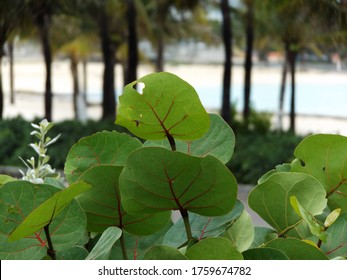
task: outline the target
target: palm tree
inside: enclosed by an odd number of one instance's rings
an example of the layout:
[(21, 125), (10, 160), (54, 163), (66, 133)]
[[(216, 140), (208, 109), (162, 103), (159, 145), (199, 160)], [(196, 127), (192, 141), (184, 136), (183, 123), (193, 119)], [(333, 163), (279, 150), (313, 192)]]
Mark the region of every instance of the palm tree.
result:
[(15, 103), (15, 99), (14, 84), (14, 38), (11, 36), (7, 42), (7, 46), (9, 59), (10, 73), (9, 71), (10, 77), (10, 103), (13, 104)]
[(94, 21), (94, 26), (98, 32), (101, 44), (101, 50), (104, 67), (103, 77), (102, 112), (102, 118), (107, 119), (109, 118), (114, 119), (116, 115), (116, 103), (115, 76), (116, 52), (124, 40), (124, 33), (126, 22), (125, 18), (126, 6), (123, 1), (113, 0), (85, 0), (80, 8), (80, 14), (83, 18), (87, 17), (86, 21), (90, 22), (90, 19)]
[(205, 15), (205, 11), (203, 5), (207, 1), (197, 0), (188, 1), (182, 0), (151, 0), (149, 1), (144, 1), (147, 12), (148, 21), (152, 22), (148, 24), (147, 37), (150, 41), (156, 50), (155, 69), (158, 73), (164, 70), (164, 62), (165, 45), (169, 42), (176, 42), (187, 38), (191, 39), (193, 33), (194, 37), (208, 42), (213, 37), (212, 34), (211, 29), (207, 28), (208, 24)]
[[(296, 104), (296, 67), (297, 57), (300, 51), (306, 47), (312, 47), (317, 42), (319, 30), (325, 30), (329, 26), (326, 15), (335, 12), (331, 1), (320, 0), (315, 2), (300, 0), (262, 0), (263, 11), (267, 12), (263, 14), (264, 19), (267, 23), (268, 29), (272, 36), (277, 36), (282, 42), (285, 54), (285, 61), (284, 68), (287, 62), (291, 79), (290, 82), (291, 87), (290, 98), (290, 120), (289, 131), (295, 134)], [(284, 95), (280, 95), (281, 101)], [(313, 29), (317, 32), (312, 32)]]
[(45, 65), (46, 74), (45, 89), (45, 106), (44, 104), (45, 112), (45, 117), (48, 121), (52, 120), (52, 60), (52, 49), (50, 39), (50, 33), (51, 19), (53, 12), (55, 4), (53, 0), (29, 0), (28, 3), (33, 18), (34, 24), (38, 27), (39, 37), (41, 42)]
[(128, 40), (128, 54), (127, 65), (125, 73), (126, 73), (125, 82), (127, 84), (137, 79), (137, 75), (138, 53), (138, 44), (136, 22), (137, 24), (137, 13), (136, 6), (134, 0), (127, 0), (126, 2), (127, 10), (127, 14), (126, 14), (128, 26), (128, 30), (127, 34)]
[(253, 49), (254, 33), (254, 4), (255, 0), (243, 0), (244, 4), (246, 8), (245, 19), (246, 46), (246, 52), (244, 68), (245, 69), (244, 92), (244, 101), (243, 118), (246, 125), (248, 126), (249, 119), (250, 113), (250, 108), (251, 86), (252, 60)]
[(27, 8), (26, 4), (19, 0), (2, 0), (0, 7), (0, 119), (2, 119), (3, 113), (4, 99), (4, 95), (2, 83), (2, 59), (5, 53), (4, 47), (6, 42), (8, 41), (11, 35), (14, 30), (20, 23), (20, 21), (25, 13)]
[[(94, 50), (91, 37), (86, 34), (82, 34), (75, 37), (61, 46), (60, 51), (67, 55), (70, 61), (70, 68), (72, 77), (73, 85), (73, 106), (75, 114), (75, 118), (79, 120), (85, 121), (86, 117), (87, 117), (85, 111), (87, 105), (86, 102), (86, 92), (85, 85), (83, 91), (83, 96), (80, 88), (80, 84), (78, 72), (78, 66), (80, 61), (86, 61), (91, 52)], [(83, 78), (86, 79), (86, 77)]]
[(231, 94), (231, 86), (232, 64), (232, 38), (231, 17), (231, 13), (229, 4), (229, 0), (220, 0), (220, 8), (222, 15), (222, 33), (225, 55), (224, 65), (223, 80), (222, 103), (221, 117), (228, 123), (231, 124), (231, 108), (230, 104)]

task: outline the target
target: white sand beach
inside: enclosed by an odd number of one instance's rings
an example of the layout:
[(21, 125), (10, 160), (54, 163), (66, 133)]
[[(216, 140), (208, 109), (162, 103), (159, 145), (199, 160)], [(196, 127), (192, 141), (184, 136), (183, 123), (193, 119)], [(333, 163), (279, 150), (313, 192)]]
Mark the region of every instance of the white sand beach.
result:
[[(347, 86), (347, 72), (340, 72), (304, 69), (298, 71), (297, 78), (298, 87), (309, 84), (320, 87), (327, 86), (333, 92), (336, 85), (341, 89), (346, 89), (346, 93), (340, 93), (336, 98), (328, 95), (320, 99), (314, 96), (310, 99), (300, 99), (301, 93), (297, 93), (297, 105), (299, 109), (297, 121), (297, 132), (301, 134), (314, 133), (335, 133), (347, 135), (347, 110), (343, 110), (347, 103)], [(16, 97), (15, 104), (10, 104), (9, 89), (9, 66), (6, 62), (3, 66), (3, 83), (5, 94), (4, 118), (10, 118), (19, 115), (29, 120), (38, 117), (42, 118), (44, 114), (44, 101), (42, 92), (44, 88), (44, 67), (41, 61), (20, 60), (15, 63), (15, 85)], [(221, 65), (167, 65), (165, 71), (172, 72), (193, 85), (201, 96), (202, 101), (208, 111), (218, 111), (220, 102), (220, 91), (223, 69)], [(71, 93), (72, 89), (72, 83), (68, 61), (61, 60), (53, 63), (53, 120), (58, 121), (74, 118)], [(270, 86), (275, 91), (270, 100), (262, 101), (259, 93), (252, 93), (255, 97), (255, 109), (259, 103), (260, 111), (268, 105), (273, 114), (273, 123), (276, 124), (277, 93), (280, 80), (280, 67), (274, 67), (254, 66), (252, 80), (254, 88)], [(88, 98), (94, 101), (100, 100), (100, 94), (102, 87), (102, 64), (94, 62), (88, 64), (88, 85), (87, 89)], [(243, 87), (243, 68), (239, 66), (234, 66), (232, 78), (233, 84), (232, 95), (239, 94), (238, 101), (241, 93), (235, 92)], [(101, 115), (101, 108), (97, 101), (96, 105), (88, 107), (87, 112), (88, 118), (99, 119)], [(122, 86), (122, 71), (120, 67), (116, 67), (117, 94), (121, 94)], [(153, 68), (148, 65), (141, 65), (138, 70), (138, 76), (140, 77), (153, 72)], [(288, 127), (288, 116), (284, 116), (284, 128)], [(307, 100), (312, 100), (312, 104), (307, 104)], [(319, 108), (325, 109), (322, 115)], [(289, 98), (289, 91), (287, 91), (287, 103)], [(208, 89), (206, 94), (203, 89)], [(212, 90), (217, 92), (207, 92)]]

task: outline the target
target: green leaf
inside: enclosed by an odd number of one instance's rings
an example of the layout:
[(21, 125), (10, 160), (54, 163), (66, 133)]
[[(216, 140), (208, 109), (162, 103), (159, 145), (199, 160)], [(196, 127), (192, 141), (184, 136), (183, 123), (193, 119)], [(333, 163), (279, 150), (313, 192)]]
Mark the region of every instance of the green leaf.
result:
[[(169, 135), (174, 138), (185, 140), (193, 140), (201, 137), (209, 130), (209, 118), (207, 113), (200, 101), (197, 93), (191, 85), (175, 75), (170, 73), (163, 72), (159, 73), (153, 73), (143, 77), (126, 86), (123, 93), (119, 98), (118, 115), (115, 123), (125, 127), (130, 131), (137, 136), (146, 139), (163, 139)], [(140, 84), (145, 85), (142, 93), (138, 92), (135, 88)]]
[(212, 216), (216, 216), (226, 214), (233, 208), (236, 202), (237, 190), (237, 185), (236, 180), (230, 171), (218, 160), (211, 156), (203, 158), (199, 158), (187, 155), (180, 152), (173, 152), (163, 148), (143, 148), (135, 151), (129, 156), (123, 171), (120, 177), (120, 188), (123, 207), (130, 213), (145, 213), (150, 214), (170, 210), (187, 210), (201, 215)]
[(180, 251), (173, 247), (167, 246), (154, 246), (147, 251), (144, 256), (144, 260), (187, 260), (187, 256), (186, 258)]
[[(152, 246), (162, 245), (163, 236), (172, 225), (170, 222), (165, 228), (150, 235), (144, 236), (137, 236), (123, 232), (124, 236), (126, 251), (129, 259), (138, 260), (143, 259), (145, 252), (149, 250)], [(123, 256), (120, 242), (118, 240), (111, 250), (110, 260), (111, 259), (123, 260)]]
[[(26, 217), (49, 198), (60, 190), (50, 185), (41, 184), (37, 185), (26, 181), (15, 181), (7, 183), (0, 188), (0, 259), (34, 259), (41, 260), (47, 253), (47, 242), (43, 229), (17, 241), (9, 242), (8, 238), (12, 231), (20, 225)], [(73, 200), (53, 221), (49, 226), (52, 242), (56, 251), (63, 251), (78, 243), (83, 236), (86, 228), (86, 218), (84, 213), (77, 202)]]
[(336, 220), (340, 215), (341, 214), (341, 210), (342, 209), (338, 208), (334, 210), (327, 216), (326, 220), (325, 218), (324, 226), (327, 228), (331, 226)]
[(86, 260), (107, 260), (110, 254), (112, 247), (116, 241), (120, 238), (122, 234), (122, 230), (116, 227), (108, 227), (102, 234), (96, 245), (94, 246), (92, 250), (86, 258)]
[(296, 159), (292, 164), (292, 171), (306, 173), (311, 175), (321, 182), (327, 192), (328, 202), (330, 209), (340, 208), (344, 211), (347, 211), (347, 144), (347, 137), (336, 135), (327, 135), (317, 134), (305, 138), (297, 147), (294, 153)]
[(102, 232), (109, 227), (114, 226), (131, 233), (142, 235), (150, 234), (158, 230), (166, 225), (170, 219), (170, 212), (168, 211), (154, 215), (139, 213), (135, 215), (131, 215), (124, 210), (121, 201), (121, 196), (119, 190), (119, 177), (124, 167), (116, 166), (108, 166), (104, 165), (91, 168), (83, 173), (79, 178), (93, 186), (93, 188), (79, 196), (78, 200), (81, 206), (87, 214), (88, 222), (88, 230), (95, 232)]
[(1, 186), (8, 182), (13, 181), (17, 180), (16, 179), (10, 176), (6, 175), (0, 175), (0, 189), (1, 187)]
[(234, 246), (238, 251), (242, 252), (248, 249), (251, 245), (253, 241), (254, 237), (254, 229), (251, 216), (245, 211), (243, 211), (242, 215), (236, 220), (226, 232), (223, 236), (224, 237), (231, 241)]
[(64, 181), (60, 180), (63, 178), (55, 178), (51, 177), (48, 177), (44, 178), (44, 184), (47, 184), (53, 186), (62, 190), (63, 190), (67, 187), (64, 185)]
[(15, 230), (11, 233), (9, 237), (9, 241), (15, 241), (25, 237), (33, 234), (52, 222), (62, 211), (76, 196), (85, 191), (91, 188), (91, 186), (83, 182), (79, 182), (71, 185), (64, 190), (58, 192), (41, 204), (31, 212)]
[(58, 251), (56, 254), (56, 259), (59, 260), (86, 260), (84, 259), (88, 256), (88, 252), (84, 247), (76, 245), (66, 250), (62, 251)]
[(262, 183), (257, 185), (250, 193), (248, 199), (249, 206), (256, 212), (279, 233), (283, 234), (296, 227), (302, 220), (296, 213), (290, 204), (289, 197), (295, 196), (299, 199), (302, 206), (313, 215), (317, 215), (323, 212), (327, 202), (325, 197), (326, 193), (320, 182), (310, 175), (304, 174), (284, 172), (280, 172), (274, 174)]
[(316, 220), (312, 214), (311, 214), (303, 207), (301, 205), (295, 196), (291, 196), (290, 198), (290, 202), (292, 206), (295, 211), (302, 219), (306, 221), (309, 227), (312, 234), (316, 236), (324, 242), (326, 242), (326, 236), (324, 227)]
[(284, 163), (276, 166), (275, 169), (270, 170), (263, 175), (258, 181), (257, 183), (260, 184), (267, 180), (270, 176), (276, 173), (281, 172), (290, 172), (291, 166), (292, 165), (288, 163)]
[[(180, 140), (176, 141), (176, 149), (181, 152), (195, 156), (202, 157), (209, 155), (211, 155), (215, 157), (225, 164), (229, 161), (232, 156), (234, 150), (235, 142), (235, 137), (233, 132), (229, 125), (217, 114), (209, 114), (211, 124), (209, 129), (207, 133), (202, 137), (196, 140), (190, 141), (186, 141)], [(164, 147), (168, 149), (171, 149), (169, 142), (166, 140), (157, 141), (159, 140), (149, 140), (144, 143), (144, 147)]]
[(242, 254), (236, 250), (232, 244), (228, 239), (221, 237), (209, 237), (197, 243), (187, 250), (186, 257), (191, 260), (243, 260)]
[(273, 240), (266, 244), (266, 248), (273, 248), (281, 251), (288, 256), (290, 260), (326, 260), (328, 259), (323, 252), (319, 250), (316, 246), (313, 246), (302, 240), (297, 239), (293, 238), (279, 238)]
[[(237, 200), (235, 207), (227, 214), (222, 216), (212, 217), (207, 217), (192, 213), (189, 213), (189, 220), (193, 238), (200, 240), (207, 237), (216, 237), (222, 235), (230, 226), (236, 219), (240, 217), (244, 209), (244, 207), (241, 201)], [(184, 222), (181, 217), (167, 232), (164, 237), (163, 244), (171, 246), (178, 247), (187, 241), (187, 236), (185, 230)]]
[(72, 147), (68, 154), (65, 165), (65, 174), (69, 182), (72, 183), (78, 180), (83, 173), (90, 168), (96, 166), (105, 165), (124, 166), (126, 159), (131, 152), (141, 147), (142, 145), (140, 141), (126, 134), (112, 131), (113, 132), (103, 131), (81, 139)]
[(345, 258), (347, 257), (347, 213), (342, 213), (332, 225), (328, 228), (326, 232), (327, 236), (327, 242), (322, 244), (321, 249), (330, 259), (335, 258), (341, 256)]
[(255, 227), (254, 230), (254, 238), (252, 243), (250, 247), (251, 248), (261, 247), (268, 242), (278, 237), (278, 234), (273, 229), (265, 227)]
[(254, 248), (243, 252), (243, 256), (245, 260), (289, 260), (288, 256), (280, 250), (271, 248)]

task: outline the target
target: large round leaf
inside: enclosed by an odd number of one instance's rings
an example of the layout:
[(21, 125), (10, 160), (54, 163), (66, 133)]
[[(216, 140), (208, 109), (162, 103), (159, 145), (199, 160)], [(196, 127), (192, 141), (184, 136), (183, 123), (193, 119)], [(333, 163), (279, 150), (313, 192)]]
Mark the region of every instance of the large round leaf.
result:
[(266, 247), (276, 249), (282, 251), (289, 259), (294, 260), (325, 260), (329, 259), (316, 247), (302, 240), (297, 239), (293, 238), (289, 238), (283, 239), (284, 238), (279, 238), (273, 240), (266, 244)]
[(211, 237), (201, 241), (197, 243), (187, 250), (186, 257), (191, 260), (243, 260), (242, 254), (236, 250), (232, 244), (228, 239), (220, 237)]
[[(47, 255), (47, 243), (45, 235), (42, 229), (26, 237), (16, 241), (11, 242), (7, 240), (11, 233), (30, 213), (60, 190), (52, 186), (43, 184), (38, 185), (23, 181), (15, 181), (4, 184), (0, 189), (0, 241), (1, 245), (0, 250), (0, 259), (41, 259)], [(86, 226), (86, 218), (84, 213), (76, 201), (72, 201), (52, 222), (49, 226), (52, 241), (55, 250), (59, 251), (68, 249), (79, 241), (83, 236)]]
[[(228, 213), (226, 215), (213, 217), (202, 216), (194, 213), (189, 213), (189, 220), (193, 238), (200, 240), (207, 237), (217, 237), (223, 234), (241, 215), (244, 209), (242, 202), (238, 200), (233, 209)], [(163, 244), (171, 246), (178, 247), (187, 241), (187, 235), (186, 235), (184, 222), (181, 217), (166, 233), (164, 237)]]
[(271, 240), (278, 238), (278, 236), (277, 232), (270, 228), (266, 227), (254, 227), (254, 238), (252, 244), (251, 243), (250, 249), (260, 247), (264, 246), (263, 245)]
[(151, 248), (145, 253), (144, 258), (146, 260), (187, 260), (187, 257), (186, 257), (177, 249), (173, 247), (167, 246), (155, 246)]
[(120, 178), (120, 188), (123, 207), (130, 213), (157, 213), (168, 210), (187, 210), (201, 215), (212, 216), (216, 216), (226, 214), (233, 208), (236, 202), (237, 190), (237, 183), (231, 172), (218, 160), (211, 156), (200, 158), (187, 155), (180, 152), (173, 152), (163, 148), (143, 148), (135, 151), (129, 156)]
[(254, 229), (252, 219), (250, 215), (244, 210), (242, 214), (231, 226), (222, 236), (230, 240), (234, 246), (238, 251), (242, 252), (248, 249), (251, 245), (253, 241), (254, 237)]
[(88, 224), (88, 230), (96, 232), (102, 232), (109, 227), (113, 226), (132, 233), (141, 235), (146, 234), (150, 234), (158, 230), (167, 224), (170, 218), (170, 211), (154, 215), (150, 215), (141, 213), (134, 215), (127, 213), (123, 208), (121, 204), (121, 196), (119, 190), (119, 176), (123, 168), (119, 166), (104, 166), (96, 166), (88, 170), (81, 175), (79, 179), (88, 183), (93, 186), (93, 188), (81, 194), (78, 198), (81, 206), (87, 214)]
[[(219, 159), (222, 163), (226, 164), (230, 159), (233, 153), (235, 144), (235, 137), (233, 132), (229, 125), (217, 114), (209, 114), (211, 124), (209, 129), (207, 133), (202, 137), (196, 140), (190, 141), (186, 141), (180, 140), (176, 141), (176, 150), (192, 155), (200, 157), (211, 155)], [(169, 142), (165, 139), (160, 141), (156, 140), (149, 140), (144, 143), (144, 146), (149, 147), (163, 147), (171, 149)]]
[[(137, 236), (123, 232), (125, 242), (125, 246), (128, 258), (134, 260), (140, 260), (144, 258), (145, 252), (149, 250), (151, 247), (156, 246), (162, 245), (162, 240), (164, 235), (167, 231), (172, 225), (170, 222), (165, 228), (150, 235), (142, 236)], [(123, 259), (122, 246), (119, 239), (112, 248), (109, 260), (110, 259), (114, 259), (121, 260)]]
[[(191, 85), (175, 75), (170, 73), (163, 72), (159, 73), (153, 73), (143, 77), (126, 86), (123, 93), (119, 98), (118, 115), (115, 123), (125, 127), (130, 131), (137, 136), (146, 139), (163, 139), (169, 135), (177, 139), (192, 140), (197, 139), (204, 135), (208, 130), (209, 126), (209, 118), (207, 113), (200, 101), (197, 93)], [(135, 89), (137, 85), (142, 85), (143, 91), (139, 92)]]
[(107, 165), (123, 166), (129, 153), (141, 147), (141, 142), (135, 138), (131, 137), (126, 134), (113, 131), (112, 132), (104, 131), (80, 139), (71, 149), (68, 154), (65, 165), (65, 174), (69, 182), (72, 183), (76, 181), (86, 170), (94, 166)]
[(243, 256), (245, 260), (289, 260), (289, 258), (281, 251), (277, 249), (269, 248), (255, 248), (242, 252)]
[(63, 251), (58, 251), (56, 255), (56, 259), (59, 260), (85, 260), (88, 255), (88, 251), (83, 247), (79, 245), (77, 245)]
[(325, 197), (326, 193), (323, 187), (318, 180), (311, 176), (306, 174), (284, 172), (280, 172), (272, 175), (262, 183), (257, 185), (250, 193), (248, 198), (249, 206), (256, 212), (269, 224), (276, 229), (277, 232), (282, 233), (286, 232), (300, 222), (302, 219), (294, 210), (290, 203), (290, 197), (295, 196), (303, 207), (309, 212), (314, 215), (321, 214), (326, 206), (327, 201)]
[(306, 138), (298, 145), (294, 153), (296, 159), (292, 165), (292, 171), (307, 173), (317, 178), (326, 189), (329, 205), (332, 210), (336, 208), (342, 208), (343, 211), (347, 211), (347, 137), (336, 135), (327, 135), (317, 134)]
[(322, 243), (321, 249), (329, 258), (333, 258), (341, 256), (347, 258), (347, 213), (343, 213), (343, 214), (339, 216), (337, 220), (328, 228), (326, 232), (327, 234), (327, 241), (326, 243)]

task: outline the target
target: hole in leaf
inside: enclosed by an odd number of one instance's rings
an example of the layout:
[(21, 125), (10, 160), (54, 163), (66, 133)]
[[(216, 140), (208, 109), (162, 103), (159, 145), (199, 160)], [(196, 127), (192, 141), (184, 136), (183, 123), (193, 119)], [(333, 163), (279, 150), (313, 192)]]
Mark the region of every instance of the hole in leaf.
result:
[(300, 163), (302, 167), (305, 167), (305, 162), (304, 161), (300, 159)]
[(141, 96), (143, 93), (143, 91), (145, 87), (145, 84), (142, 82), (141, 82), (134, 84), (133, 87)]

